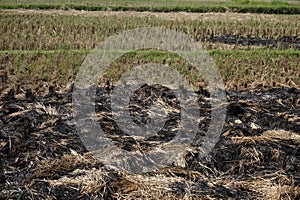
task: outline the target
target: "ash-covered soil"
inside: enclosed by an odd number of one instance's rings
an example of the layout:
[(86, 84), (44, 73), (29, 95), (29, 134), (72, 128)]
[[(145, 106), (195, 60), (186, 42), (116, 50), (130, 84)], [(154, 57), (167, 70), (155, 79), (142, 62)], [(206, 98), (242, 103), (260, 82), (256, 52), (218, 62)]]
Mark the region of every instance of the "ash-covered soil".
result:
[[(87, 150), (81, 141), (75, 127), (72, 111), (72, 91), (61, 94), (51, 90), (47, 96), (35, 96), (29, 90), (23, 94), (14, 94), (13, 90), (1, 96), (0, 105), (0, 199), (155, 199), (208, 199), (212, 198), (221, 199), (235, 198), (240, 199), (300, 199), (300, 91), (294, 88), (270, 88), (253, 91), (233, 91), (227, 92), (227, 115), (219, 141), (207, 157), (199, 159), (197, 148), (185, 153), (185, 162), (181, 165), (175, 165), (144, 174), (129, 174), (118, 172), (108, 168), (94, 158)], [(147, 110), (152, 103), (158, 99), (169, 109), (168, 119), (163, 128), (156, 137), (146, 138), (140, 141), (123, 133), (112, 119), (109, 94), (111, 88), (103, 87), (97, 88), (96, 97), (96, 104), (97, 119), (108, 138), (112, 140), (121, 148), (128, 151), (134, 151), (138, 148), (145, 150), (153, 148), (153, 146), (170, 141), (175, 136), (179, 121), (180, 105), (176, 97), (166, 87), (145, 85), (132, 95), (130, 107), (133, 121), (138, 124), (147, 123), (149, 116)], [(197, 92), (201, 116), (199, 116), (199, 131), (192, 147), (201, 144), (201, 136), (205, 135), (210, 119), (209, 93), (203, 89)]]
[(248, 38), (237, 36), (239, 35), (221, 35), (223, 36), (218, 36), (212, 37), (208, 39), (203, 39), (203, 41), (209, 41), (214, 43), (218, 42), (219, 43), (223, 43), (232, 45), (253, 46), (262, 46), (272, 48), (276, 48), (287, 49), (289, 48), (300, 49), (300, 38), (299, 38), (295, 36), (284, 36), (276, 39), (270, 38), (272, 39), (260, 38), (254, 38), (248, 37)]

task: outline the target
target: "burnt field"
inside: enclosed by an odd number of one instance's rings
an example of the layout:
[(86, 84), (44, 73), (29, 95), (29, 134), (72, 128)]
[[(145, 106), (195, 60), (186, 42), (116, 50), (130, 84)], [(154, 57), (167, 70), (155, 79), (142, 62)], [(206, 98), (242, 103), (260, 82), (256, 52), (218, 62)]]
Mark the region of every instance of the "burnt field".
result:
[[(201, 140), (195, 139), (192, 145), (196, 148), (184, 155), (184, 164), (172, 166), (144, 174), (124, 174), (105, 167), (102, 163), (93, 158), (81, 141), (76, 131), (72, 114), (72, 91), (57, 93), (51, 90), (47, 95), (41, 96), (34, 95), (28, 91), (21, 95), (16, 95), (11, 91), (1, 97), (0, 126), (0, 153), (1, 157), (0, 188), (0, 198), (5, 199), (83, 199), (102, 198), (106, 199), (121, 198), (154, 198), (158, 197), (171, 199), (228, 198), (238, 198), (249, 199), (260, 198), (283, 199), (287, 198), (296, 199), (300, 197), (300, 138), (299, 134), (300, 126), (300, 91), (294, 88), (267, 88), (257, 91), (227, 91), (227, 114), (224, 126), (218, 142), (208, 157), (198, 159), (196, 145), (201, 145)], [(99, 87), (95, 95), (97, 118), (106, 135), (120, 147), (128, 151), (136, 150), (137, 146), (145, 150), (151, 150), (152, 141), (165, 142), (173, 138), (176, 133), (176, 125), (179, 119), (178, 114), (169, 114), (169, 118), (158, 137), (139, 140), (126, 136), (118, 128), (111, 117), (110, 99), (107, 87)], [(180, 105), (166, 87), (143, 85), (134, 95), (131, 100), (132, 115), (140, 124), (147, 119), (147, 106), (159, 97), (164, 102), (166, 107), (176, 109), (180, 112)], [(197, 96), (201, 115), (197, 137), (204, 136), (210, 119), (209, 93), (202, 89), (197, 92)]]
[(275, 39), (255, 38), (247, 38), (241, 37), (234, 35), (221, 35), (223, 36), (218, 36), (207, 39), (202, 39), (202, 41), (209, 41), (215, 43), (217, 43), (215, 42), (233, 45), (249, 46), (248, 47), (258, 46), (279, 49), (277, 48), (285, 49), (294, 48), (298, 50), (300, 50), (300, 39), (294, 36), (294, 37), (285, 36)]
[[(300, 45), (299, 30), (300, 25), (299, 2), (226, 0), (221, 4), (216, 0), (211, 6), (205, 1), (177, 1), (178, 7), (171, 1), (123, 1), (115, 0), (111, 2), (85, 1), (73, 1), (50, 3), (46, 0), (22, 1), (18, 4), (10, 0), (5, 0), (0, 5), (0, 62), (0, 199), (268, 199), (300, 199)], [(116, 119), (119, 113), (113, 111), (112, 93), (118, 88), (124, 75), (138, 66), (152, 63), (176, 71), (195, 88), (195, 95), (185, 89), (181, 91), (197, 103), (191, 110), (200, 112), (194, 123), (197, 127), (197, 133), (188, 144), (188, 148), (178, 160), (149, 172), (131, 173), (118, 170), (107, 165), (100, 156), (107, 158), (117, 157), (109, 150), (101, 154), (89, 147), (77, 128), (81, 125), (76, 117), (92, 124), (98, 124), (101, 129), (86, 129), (96, 134), (102, 130), (105, 137), (124, 152), (149, 154), (153, 152), (159, 152), (179, 134), (184, 120), (181, 114), (186, 111), (181, 101), (170, 88), (157, 84), (143, 85), (131, 93), (129, 105), (116, 107), (121, 111), (129, 110), (130, 117)], [(156, 49), (138, 49), (124, 54), (112, 62), (92, 88), (88, 90), (95, 112), (82, 114), (74, 107), (74, 86), (86, 59), (100, 43), (117, 34), (134, 28), (157, 27), (185, 34), (202, 47), (207, 54), (204, 61), (212, 59), (211, 65), (215, 65), (220, 76), (224, 84), (226, 100), (213, 107), (214, 97), (207, 89), (210, 83), (186, 60), (173, 52)], [(151, 124), (153, 119), (161, 119), (166, 116), (163, 126), (155, 135), (138, 135), (126, 133), (119, 124), (120, 120), (130, 131), (131, 125), (144, 126)], [(213, 122), (213, 112), (224, 109), (226, 114), (223, 127), (212, 137), (207, 133)], [(201, 157), (209, 137), (217, 140), (207, 155)], [(135, 160), (126, 160), (125, 164), (134, 166), (138, 171), (145, 167)], [(145, 73), (149, 78), (158, 74)], [(173, 40), (175, 46), (182, 41)], [(83, 101), (82, 105), (92, 103)], [(91, 9), (104, 11), (87, 11)]]

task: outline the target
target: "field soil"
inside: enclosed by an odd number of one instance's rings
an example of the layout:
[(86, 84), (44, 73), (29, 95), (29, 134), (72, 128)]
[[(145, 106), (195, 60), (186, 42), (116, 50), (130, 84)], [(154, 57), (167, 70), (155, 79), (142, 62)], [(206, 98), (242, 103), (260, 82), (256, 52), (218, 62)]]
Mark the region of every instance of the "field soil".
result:
[[(130, 174), (118, 172), (104, 165), (92, 156), (83, 145), (75, 128), (72, 111), (72, 86), (66, 93), (58, 93), (50, 88), (49, 93), (44, 96), (33, 95), (29, 90), (21, 94), (14, 94), (13, 90), (1, 95), (0, 103), (0, 199), (9, 199), (132, 199), (136, 198), (161, 199), (208, 199), (212, 198), (265, 199), (300, 199), (300, 134), (300, 91), (294, 88), (267, 88), (260, 90), (228, 91), (226, 104), (227, 110), (227, 115), (223, 129), (218, 142), (207, 157), (199, 159), (197, 150), (197, 146), (201, 146), (201, 138), (207, 129), (210, 119), (210, 93), (204, 89), (197, 91), (197, 96), (201, 113), (198, 133), (191, 147), (191, 151), (185, 152), (183, 163), (143, 174)], [(139, 140), (124, 134), (116, 125), (111, 117), (110, 94), (112, 87), (97, 87), (95, 96), (97, 119), (108, 138), (115, 142), (117, 146), (128, 151), (134, 151), (138, 149), (148, 150), (160, 143), (164, 143), (173, 139), (178, 128), (180, 105), (168, 88), (157, 85), (145, 85), (134, 93), (131, 99), (132, 117), (139, 123), (145, 123), (147, 119), (147, 108), (159, 98), (169, 110), (178, 110), (174, 113), (169, 114), (169, 118), (158, 137)]]

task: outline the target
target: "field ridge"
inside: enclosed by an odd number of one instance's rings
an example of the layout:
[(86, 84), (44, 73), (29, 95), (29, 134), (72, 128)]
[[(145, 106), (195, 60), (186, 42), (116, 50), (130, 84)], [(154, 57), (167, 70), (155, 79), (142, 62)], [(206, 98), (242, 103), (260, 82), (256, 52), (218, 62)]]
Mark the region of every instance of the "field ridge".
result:
[(300, 5), (281, 4), (277, 5), (265, 3), (259, 4), (232, 4), (216, 5), (190, 6), (143, 6), (111, 5), (88, 5), (66, 4), (30, 4), (24, 3), (22, 4), (0, 4), (0, 9), (30, 9), (47, 10), (51, 9), (70, 10), (68, 9), (91, 11), (120, 11), (155, 12), (194, 12), (198, 13), (215, 12), (225, 12), (248, 13), (276, 14), (300, 14)]

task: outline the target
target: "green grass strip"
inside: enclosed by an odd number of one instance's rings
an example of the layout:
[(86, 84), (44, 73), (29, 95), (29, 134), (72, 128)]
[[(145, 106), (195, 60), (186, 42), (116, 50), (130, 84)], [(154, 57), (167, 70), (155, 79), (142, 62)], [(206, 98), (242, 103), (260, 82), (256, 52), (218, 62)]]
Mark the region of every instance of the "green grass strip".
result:
[(201, 13), (210, 12), (225, 12), (229, 9), (230, 11), (240, 13), (252, 13), (275, 14), (300, 14), (300, 6), (296, 5), (274, 4), (227, 4), (216, 5), (206, 6), (126, 6), (122, 5), (118, 6), (86, 5), (64, 4), (0, 4), (0, 9), (38, 9), (42, 10), (57, 9), (65, 10), (70, 9), (92, 11), (137, 11), (141, 12), (145, 11), (154, 12), (180, 12), (180, 11)]
[[(262, 84), (265, 86), (281, 86), (300, 87), (300, 68), (299, 63), (300, 51), (291, 49), (287, 50), (263, 50), (216, 50), (208, 51), (209, 55), (213, 58), (217, 67), (218, 67), (226, 88), (233, 89), (256, 88), (256, 86)], [(63, 87), (75, 79), (77, 72), (85, 58), (92, 50), (43, 50), (41, 51), (0, 51), (0, 62), (4, 67), (9, 76), (14, 78), (8, 80), (2, 85), (8, 85), (20, 83), (20, 86), (30, 84), (33, 82), (37, 83), (33, 89), (39, 91), (44, 85), (54, 81), (58, 86)], [(133, 51), (123, 55), (122, 58), (115, 60), (109, 68), (104, 73), (104, 80), (109, 79), (113, 82), (117, 81), (124, 73), (139, 64), (153, 62), (164, 63), (171, 67), (173, 67), (186, 77), (193, 82), (197, 82), (199, 78), (196, 71), (177, 55), (170, 52), (163, 52), (156, 50), (142, 50), (138, 51)]]

